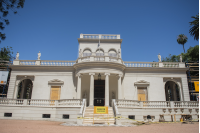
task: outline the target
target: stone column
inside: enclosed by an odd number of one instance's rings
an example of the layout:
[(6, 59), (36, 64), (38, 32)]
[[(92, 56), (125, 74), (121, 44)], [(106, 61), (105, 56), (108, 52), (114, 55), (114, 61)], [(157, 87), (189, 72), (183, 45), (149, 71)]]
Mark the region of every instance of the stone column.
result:
[(77, 99), (81, 99), (81, 77), (82, 75), (80, 73), (76, 76), (78, 77), (77, 82)]
[(20, 99), (23, 99), (24, 92), (25, 86), (25, 81), (27, 80), (23, 80), (22, 82), (22, 86), (20, 94)]
[(122, 74), (119, 74), (118, 77), (118, 99), (122, 99), (122, 95), (121, 84), (121, 80)]
[(106, 75), (105, 80), (105, 106), (109, 106), (109, 77), (110, 73), (105, 73), (105, 77)]
[(16, 81), (15, 85), (14, 94), (13, 98), (16, 99), (17, 99), (18, 92), (19, 86), (18, 88), (20, 81), (18, 81), (20, 80)]
[(89, 106), (94, 106), (94, 77), (95, 73), (89, 73), (90, 77), (90, 95), (89, 102)]

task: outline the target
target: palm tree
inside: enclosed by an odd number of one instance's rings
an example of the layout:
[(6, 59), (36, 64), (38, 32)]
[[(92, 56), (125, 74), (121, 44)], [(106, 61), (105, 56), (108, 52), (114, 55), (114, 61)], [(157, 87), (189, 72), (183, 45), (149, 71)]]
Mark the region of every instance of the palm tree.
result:
[(186, 35), (182, 34), (181, 34), (177, 37), (177, 41), (179, 45), (180, 44), (183, 45), (184, 53), (185, 53), (184, 43), (185, 44), (186, 43), (188, 39)]
[(191, 36), (194, 36), (194, 39), (198, 41), (199, 39), (199, 15), (196, 15), (196, 17), (194, 16), (190, 17), (192, 18), (196, 19), (195, 20), (191, 22), (189, 22), (191, 27), (192, 26), (194, 26), (190, 28), (189, 32)]

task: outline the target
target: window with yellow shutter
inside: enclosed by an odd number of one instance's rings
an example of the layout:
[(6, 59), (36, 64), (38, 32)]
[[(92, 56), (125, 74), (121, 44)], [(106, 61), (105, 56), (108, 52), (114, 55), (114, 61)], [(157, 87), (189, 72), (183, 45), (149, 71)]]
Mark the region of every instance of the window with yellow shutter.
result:
[(61, 86), (51, 86), (51, 93), (50, 100), (60, 100), (60, 94)]

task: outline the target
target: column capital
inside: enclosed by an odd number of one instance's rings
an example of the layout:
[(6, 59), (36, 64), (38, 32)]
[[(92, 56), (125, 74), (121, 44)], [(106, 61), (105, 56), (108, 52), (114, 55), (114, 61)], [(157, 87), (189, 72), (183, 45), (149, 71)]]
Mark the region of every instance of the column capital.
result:
[(89, 75), (95, 75), (95, 73), (89, 73)]
[(110, 75), (110, 73), (106, 73), (103, 75)]
[(123, 74), (117, 74), (117, 77), (123, 77)]
[(80, 73), (76, 74), (76, 77), (81, 77), (82, 75), (83, 74)]

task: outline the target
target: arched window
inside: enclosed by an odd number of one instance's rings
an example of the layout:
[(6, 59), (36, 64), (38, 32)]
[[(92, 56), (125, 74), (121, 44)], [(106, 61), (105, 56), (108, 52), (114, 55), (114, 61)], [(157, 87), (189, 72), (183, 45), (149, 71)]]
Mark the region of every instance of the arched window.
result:
[(117, 53), (114, 49), (110, 49), (112, 50), (109, 50), (108, 55), (113, 57), (117, 57)]
[(103, 49), (97, 49), (96, 52), (96, 56), (104, 56), (104, 52)]
[(166, 97), (166, 101), (180, 101), (180, 92), (179, 87), (175, 82), (171, 81), (167, 81), (165, 85), (165, 91)]
[(90, 56), (91, 56), (92, 53), (90, 49), (85, 49), (83, 52), (83, 57)]
[(17, 99), (31, 99), (32, 91), (32, 87), (33, 85), (31, 80), (29, 79), (25, 79), (21, 81), (18, 86), (18, 92)]

